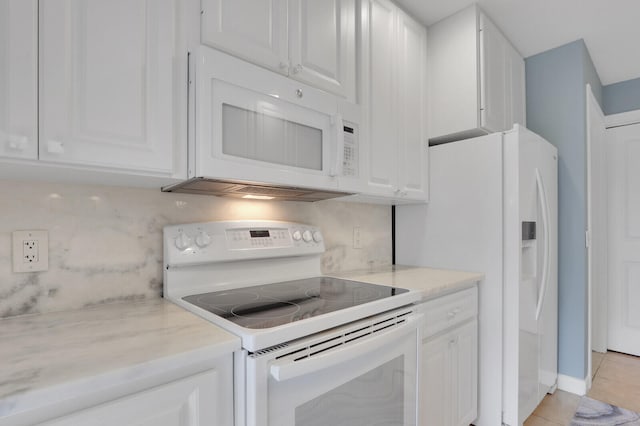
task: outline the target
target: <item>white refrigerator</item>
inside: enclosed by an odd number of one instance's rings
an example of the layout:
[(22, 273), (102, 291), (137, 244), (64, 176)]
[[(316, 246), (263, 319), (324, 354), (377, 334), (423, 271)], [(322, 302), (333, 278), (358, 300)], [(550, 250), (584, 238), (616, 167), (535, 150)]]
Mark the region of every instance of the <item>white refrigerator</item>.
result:
[(479, 285), (479, 363), (478, 416), (475, 426), (521, 425), (547, 393), (555, 391), (557, 380), (557, 152), (553, 145), (531, 131), (517, 125), (510, 131), (430, 147), (430, 200), (427, 205), (396, 206), (396, 264), (402, 264), (476, 271), (485, 273), (485, 280)]

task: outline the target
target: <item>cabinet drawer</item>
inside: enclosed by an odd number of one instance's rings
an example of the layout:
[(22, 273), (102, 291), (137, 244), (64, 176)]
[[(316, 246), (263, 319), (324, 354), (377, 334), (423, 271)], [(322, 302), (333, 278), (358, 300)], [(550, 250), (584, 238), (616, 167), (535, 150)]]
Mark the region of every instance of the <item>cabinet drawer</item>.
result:
[(428, 337), (448, 328), (456, 325), (476, 316), (478, 303), (477, 298), (477, 287), (464, 290), (425, 302), (420, 307), (420, 311), (424, 313), (425, 318), (424, 327), (424, 337)]

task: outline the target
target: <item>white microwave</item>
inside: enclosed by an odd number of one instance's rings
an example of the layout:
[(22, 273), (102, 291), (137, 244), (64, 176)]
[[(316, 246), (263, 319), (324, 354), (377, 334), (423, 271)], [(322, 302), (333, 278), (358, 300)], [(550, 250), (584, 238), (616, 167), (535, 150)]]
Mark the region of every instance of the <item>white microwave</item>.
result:
[(344, 176), (357, 179), (359, 173), (358, 136), (359, 109), (334, 95), (314, 88), (207, 47), (202, 46), (193, 56), (195, 63), (195, 89), (190, 91), (195, 98), (191, 110), (195, 110), (194, 137), (190, 138), (189, 153), (189, 181), (164, 189), (172, 191), (234, 195), (255, 193), (253, 198), (260, 198), (262, 193), (276, 194), (275, 198), (309, 201), (347, 195), (339, 190), (339, 179)]

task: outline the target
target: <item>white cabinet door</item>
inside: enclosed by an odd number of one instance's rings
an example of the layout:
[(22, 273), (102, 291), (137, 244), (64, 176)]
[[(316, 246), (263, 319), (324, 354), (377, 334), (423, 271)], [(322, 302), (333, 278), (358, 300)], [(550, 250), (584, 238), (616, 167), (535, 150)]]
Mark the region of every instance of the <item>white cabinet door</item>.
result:
[(451, 337), (448, 333), (439, 337), (427, 339), (423, 344), (423, 374), (421, 384), (421, 394), (419, 406), (421, 426), (447, 426), (451, 424), (452, 405), (451, 396), (454, 384), (451, 379), (451, 360), (449, 347)]
[(430, 137), (439, 137), (478, 127), (479, 117), (479, 101), (478, 78), (479, 73), (478, 52), (478, 34), (477, 11), (475, 6), (471, 6), (433, 25), (428, 28), (428, 47), (429, 121)]
[(47, 0), (40, 3), (39, 26), (40, 45), (39, 114), (40, 126), (39, 151), (41, 160), (93, 167), (97, 166), (166, 175), (173, 171), (174, 142), (185, 138), (177, 132), (176, 122), (186, 106), (178, 94), (176, 78), (177, 68), (186, 66), (186, 59), (176, 57), (176, 0), (99, 0), (90, 2), (79, 0)]
[[(51, 421), (43, 423), (40, 426), (105, 426), (109, 425), (128, 426), (232, 426), (232, 399), (220, 394), (218, 383), (220, 379), (218, 371), (210, 371), (164, 385), (85, 410)], [(233, 392), (229, 389), (225, 391), (231, 396)], [(229, 408), (220, 404), (229, 404)]]
[(344, 97), (355, 98), (355, 0), (289, 0), (289, 53), (291, 64), (290, 75), (294, 78), (320, 88), (340, 95)]
[(507, 86), (506, 79), (506, 50), (507, 42), (494, 24), (481, 13), (480, 18), (481, 35), (480, 40), (480, 107), (481, 127), (490, 132), (501, 131), (507, 129), (506, 116), (507, 110), (506, 105), (507, 95), (506, 90)]
[(368, 159), (367, 170), (369, 189), (373, 194), (393, 196), (396, 191), (398, 152), (396, 72), (397, 72), (396, 32), (397, 8), (392, 2), (385, 0), (370, 0), (368, 4), (368, 29), (367, 33), (369, 45), (367, 50), (366, 59), (363, 66), (369, 73), (365, 89), (368, 128), (365, 136), (368, 142)]
[(0, 0), (0, 157), (8, 157), (30, 159), (37, 159), (37, 0)]
[(388, 0), (370, 0), (363, 4), (362, 38), (361, 43), (363, 47), (362, 58), (363, 79), (362, 94), (365, 109), (364, 154), (367, 159), (364, 169), (368, 185), (363, 191), (366, 195), (386, 197), (394, 202), (403, 202), (411, 200), (426, 201), (428, 194), (426, 109), (426, 29)]
[(286, 75), (288, 71), (287, 20), (287, 0), (202, 0), (201, 39), (202, 43), (227, 52)]
[(430, 137), (433, 143), (448, 142), (511, 129), (514, 123), (525, 125), (525, 68), (524, 60), (492, 21), (474, 4), (429, 27), (429, 91)]
[(477, 379), (478, 375), (477, 364), (478, 345), (477, 334), (477, 318), (474, 319), (435, 337), (427, 337), (423, 343), (423, 373), (421, 385), (420, 420), (421, 426), (467, 426), (477, 418)]
[(355, 80), (356, 76), (355, 51), (356, 18), (355, 13), (355, 0), (328, 0), (324, 1), (304, 0), (202, 0), (202, 43), (327, 91), (335, 93), (355, 102)]
[(402, 197), (423, 200), (428, 199), (427, 172), (427, 152), (428, 145), (426, 127), (426, 30), (423, 26), (401, 11), (398, 16), (399, 46), (398, 82), (399, 86), (398, 119), (399, 128), (398, 188)]
[(507, 64), (506, 68), (508, 77), (507, 82), (507, 98), (506, 119), (507, 127), (513, 127), (514, 124), (519, 124), (526, 127), (526, 89), (525, 62), (516, 49), (508, 43), (506, 49), (507, 49), (506, 60)]
[(452, 379), (454, 383), (453, 402), (453, 419), (452, 424), (456, 426), (467, 426), (477, 418), (477, 379), (478, 375), (477, 366), (477, 353), (478, 349), (477, 330), (477, 319), (460, 327), (454, 331), (450, 341), (452, 350), (451, 359), (453, 360), (452, 367)]

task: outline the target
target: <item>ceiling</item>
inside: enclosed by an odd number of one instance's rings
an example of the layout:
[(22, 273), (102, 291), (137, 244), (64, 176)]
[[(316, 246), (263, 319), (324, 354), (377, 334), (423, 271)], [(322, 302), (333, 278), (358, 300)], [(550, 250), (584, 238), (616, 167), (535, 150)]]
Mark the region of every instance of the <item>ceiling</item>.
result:
[[(509, 39), (525, 58), (579, 39), (584, 39), (602, 83), (604, 85), (640, 77), (640, 1), (636, 0), (477, 0), (480, 6)], [(403, 7), (428, 26), (472, 3), (472, 0), (395, 0)]]

